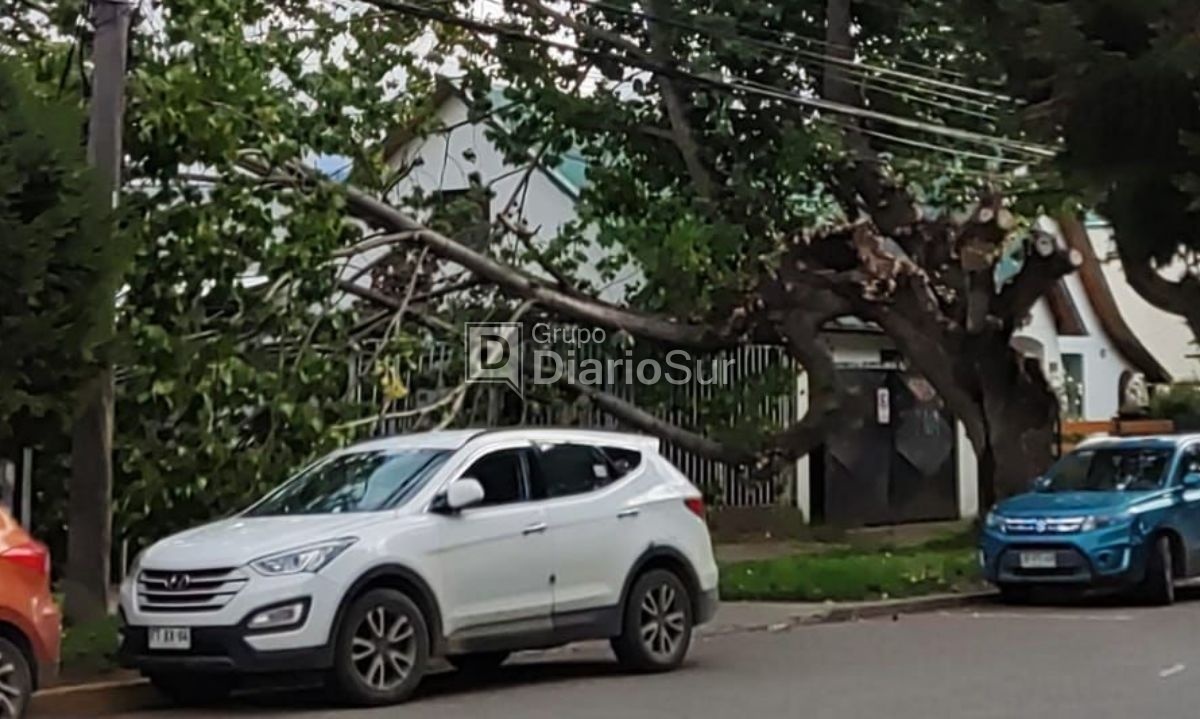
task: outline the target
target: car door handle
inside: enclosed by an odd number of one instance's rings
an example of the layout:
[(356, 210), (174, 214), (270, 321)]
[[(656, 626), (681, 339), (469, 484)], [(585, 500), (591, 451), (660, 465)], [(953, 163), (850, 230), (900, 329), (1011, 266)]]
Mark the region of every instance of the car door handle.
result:
[(618, 512), (617, 517), (619, 519), (632, 518), (637, 516), (640, 514), (640, 510), (636, 508), (630, 508)]
[(538, 523), (536, 524), (530, 525), (524, 528), (523, 535), (528, 535), (544, 533), (546, 531), (547, 527), (546, 523)]

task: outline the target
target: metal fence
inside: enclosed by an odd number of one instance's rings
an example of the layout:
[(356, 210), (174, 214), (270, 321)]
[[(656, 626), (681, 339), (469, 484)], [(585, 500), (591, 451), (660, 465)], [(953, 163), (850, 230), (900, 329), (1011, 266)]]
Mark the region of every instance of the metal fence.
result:
[[(401, 378), (408, 392), (403, 398), (384, 404), (377, 359), (370, 350), (351, 359), (352, 398), (382, 416), (369, 430), (379, 436), (428, 429), (444, 416), (441, 408), (423, 415), (407, 414), (441, 401), (462, 382), (464, 348), (460, 344), (432, 343), (407, 360), (387, 360), (387, 365)], [(591, 404), (584, 406), (519, 398), (506, 387), (476, 385), (464, 411), (454, 425), (521, 424), (535, 426), (568, 426), (617, 429), (619, 422)], [(695, 375), (688, 384), (673, 386), (667, 410), (657, 413), (665, 420), (684, 427), (697, 427), (702, 421), (700, 406), (718, 392), (735, 393), (752, 378), (779, 369), (794, 377), (797, 365), (780, 347), (751, 345), (692, 358), (705, 363), (728, 361), (728, 385), (704, 384)], [(698, 456), (664, 440), (661, 453), (674, 464), (716, 504), (739, 507), (768, 507), (788, 500), (795, 476), (790, 470), (772, 481), (750, 481), (741, 468)], [(749, 402), (756, 402), (759, 413), (780, 428), (796, 420), (797, 400), (793, 382), (787, 391), (757, 399), (736, 395), (735, 413), (750, 411)], [(635, 383), (608, 382), (596, 388), (636, 404), (640, 387)], [(613, 347), (602, 345), (573, 346), (577, 359), (612, 357)], [(488, 411), (478, 411), (478, 405), (488, 406)], [(499, 405), (509, 412), (495, 411)]]

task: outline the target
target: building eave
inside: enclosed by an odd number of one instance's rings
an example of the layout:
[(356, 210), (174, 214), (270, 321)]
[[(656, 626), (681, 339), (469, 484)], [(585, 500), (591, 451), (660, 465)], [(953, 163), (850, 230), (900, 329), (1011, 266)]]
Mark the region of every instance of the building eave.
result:
[(1121, 314), (1119, 306), (1103, 273), (1103, 269), (1093, 247), (1084, 222), (1074, 214), (1065, 213), (1056, 219), (1069, 248), (1079, 251), (1083, 262), (1077, 271), (1088, 300), (1100, 323), (1102, 329), (1125, 359), (1144, 375), (1147, 381), (1154, 383), (1167, 383), (1171, 381), (1171, 375), (1138, 338)]

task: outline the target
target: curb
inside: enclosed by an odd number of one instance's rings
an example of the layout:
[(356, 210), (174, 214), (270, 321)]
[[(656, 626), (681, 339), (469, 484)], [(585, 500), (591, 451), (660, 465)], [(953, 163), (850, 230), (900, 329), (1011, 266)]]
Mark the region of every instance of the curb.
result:
[[(787, 631), (800, 627), (851, 622), (876, 618), (945, 610), (987, 602), (997, 595), (993, 592), (978, 592), (965, 594), (945, 595), (849, 604), (791, 616), (779, 622), (767, 623), (732, 624), (697, 628), (697, 635), (702, 639), (738, 633)], [(67, 717), (78, 718), (144, 710), (165, 706), (165, 701), (144, 679), (132, 678), (123, 680), (49, 688), (35, 693), (31, 706), (31, 717)]]
[(132, 678), (122, 680), (47, 688), (37, 692), (33, 697), (30, 707), (30, 717), (91, 717), (156, 708), (163, 705), (163, 700), (144, 678)]
[(883, 617), (897, 618), (903, 614), (913, 614), (939, 611), (989, 602), (998, 596), (995, 592), (983, 591), (971, 593), (939, 595), (902, 599), (835, 605), (811, 612), (793, 615), (772, 623), (731, 624), (716, 626), (706, 631), (703, 626), (697, 632), (700, 637), (712, 637), (745, 632), (773, 632), (786, 631), (800, 627), (852, 622)]
[(846, 606), (836, 606), (827, 611), (812, 617), (806, 624), (841, 623), (889, 616), (895, 618), (902, 614), (911, 614), (938, 611), (972, 605), (994, 600), (998, 595), (992, 590), (958, 595), (940, 595), (908, 599), (890, 600)]

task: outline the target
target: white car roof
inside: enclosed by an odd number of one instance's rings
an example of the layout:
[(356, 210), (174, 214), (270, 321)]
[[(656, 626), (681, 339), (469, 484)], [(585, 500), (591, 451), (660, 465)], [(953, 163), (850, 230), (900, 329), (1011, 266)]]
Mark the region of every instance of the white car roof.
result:
[(659, 441), (656, 437), (635, 433), (589, 429), (542, 427), (513, 427), (515, 428), (444, 430), (391, 436), (368, 440), (347, 447), (342, 451), (396, 450), (410, 448), (421, 448), (457, 450), (473, 441), (484, 442), (502, 441), (525, 438), (544, 441), (577, 441), (592, 444), (609, 444), (640, 447), (646, 451), (658, 451)]

